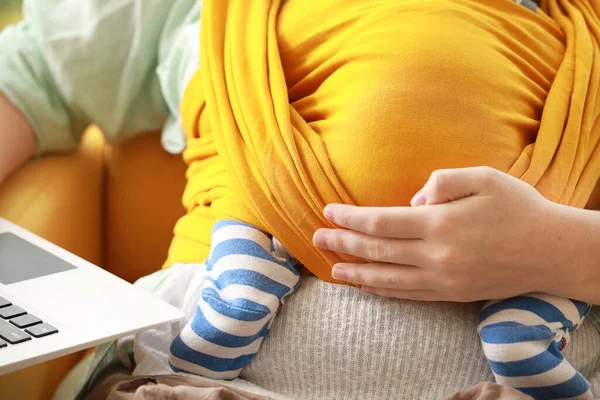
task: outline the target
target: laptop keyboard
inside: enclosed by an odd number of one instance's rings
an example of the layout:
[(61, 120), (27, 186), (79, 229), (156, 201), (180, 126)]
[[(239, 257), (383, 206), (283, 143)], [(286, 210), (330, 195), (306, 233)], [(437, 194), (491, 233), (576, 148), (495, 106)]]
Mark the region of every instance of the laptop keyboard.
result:
[(0, 296), (0, 349), (4, 348), (10, 345), (14, 345), (25, 342), (34, 338), (39, 338), (57, 333), (59, 331), (50, 324), (44, 322), (39, 318), (32, 314), (27, 313), (25, 310)]

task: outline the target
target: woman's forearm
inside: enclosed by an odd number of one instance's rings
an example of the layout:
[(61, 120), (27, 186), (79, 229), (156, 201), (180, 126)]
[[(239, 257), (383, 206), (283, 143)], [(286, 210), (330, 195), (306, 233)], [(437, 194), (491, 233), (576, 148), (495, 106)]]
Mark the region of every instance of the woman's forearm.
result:
[(566, 206), (556, 205), (556, 212), (558, 217), (554, 221), (556, 232), (562, 233), (556, 236), (556, 243), (549, 244), (549, 250), (555, 253), (557, 259), (561, 260), (561, 269), (549, 281), (548, 292), (594, 304), (600, 305), (600, 211), (584, 210)]
[(35, 142), (33, 132), (31, 126), (25, 118), (1, 92), (0, 94), (0, 186), (7, 177), (32, 156), (35, 148)]

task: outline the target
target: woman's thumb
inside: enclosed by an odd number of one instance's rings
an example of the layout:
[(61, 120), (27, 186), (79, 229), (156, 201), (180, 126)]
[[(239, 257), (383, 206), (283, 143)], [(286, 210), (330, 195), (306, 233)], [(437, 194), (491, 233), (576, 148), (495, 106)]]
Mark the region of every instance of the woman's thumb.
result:
[(474, 195), (479, 193), (487, 187), (496, 174), (502, 173), (490, 167), (472, 167), (466, 168), (437, 170), (432, 173), (429, 179), (422, 189), (417, 192), (411, 201), (411, 205), (414, 206), (438, 204), (456, 200)]

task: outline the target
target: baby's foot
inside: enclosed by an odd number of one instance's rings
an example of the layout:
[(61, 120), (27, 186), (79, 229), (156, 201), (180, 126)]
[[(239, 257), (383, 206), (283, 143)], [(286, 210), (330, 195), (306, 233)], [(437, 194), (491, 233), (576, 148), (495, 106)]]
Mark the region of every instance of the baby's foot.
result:
[(263, 232), (250, 225), (234, 221), (219, 221), (213, 229), (211, 253), (206, 263), (206, 274), (200, 299), (194, 315), (171, 345), (169, 359), (172, 369), (177, 372), (185, 372), (220, 379), (232, 379), (238, 376), (242, 369), (252, 360), (269, 331), (272, 321), (284, 298), (296, 289), (300, 281), (300, 273), (286, 260), (274, 256), (271, 238)]
[(570, 332), (574, 331), (582, 321), (589, 307), (584, 303), (542, 294), (532, 294), (504, 300), (490, 304), (482, 310), (479, 329), (484, 351), (498, 383), (513, 387), (536, 399), (592, 399), (589, 383), (564, 357), (562, 353), (568, 341)]

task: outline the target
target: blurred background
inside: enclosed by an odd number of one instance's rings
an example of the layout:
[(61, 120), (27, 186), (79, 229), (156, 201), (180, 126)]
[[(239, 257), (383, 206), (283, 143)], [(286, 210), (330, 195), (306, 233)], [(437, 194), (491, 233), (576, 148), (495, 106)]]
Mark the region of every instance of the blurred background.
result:
[(16, 22), (21, 19), (21, 14), (22, 0), (0, 0), (0, 30), (4, 29), (4, 27), (8, 25)]
[[(49, 154), (32, 160), (0, 186), (0, 217), (10, 220), (79, 256), (131, 282), (160, 268), (165, 259), (175, 224), (184, 212), (181, 201), (185, 180), (186, 167), (181, 156), (168, 154), (161, 146), (160, 131), (151, 132), (111, 145), (106, 144), (99, 129), (92, 126), (86, 133), (78, 150), (61, 154)], [(49, 400), (62, 379), (84, 354), (76, 353), (0, 377), (0, 400)], [(0, 0), (0, 31), (22, 19), (22, 0)], [(50, 0), (39, 0), (58, 5), (62, 1)]]

